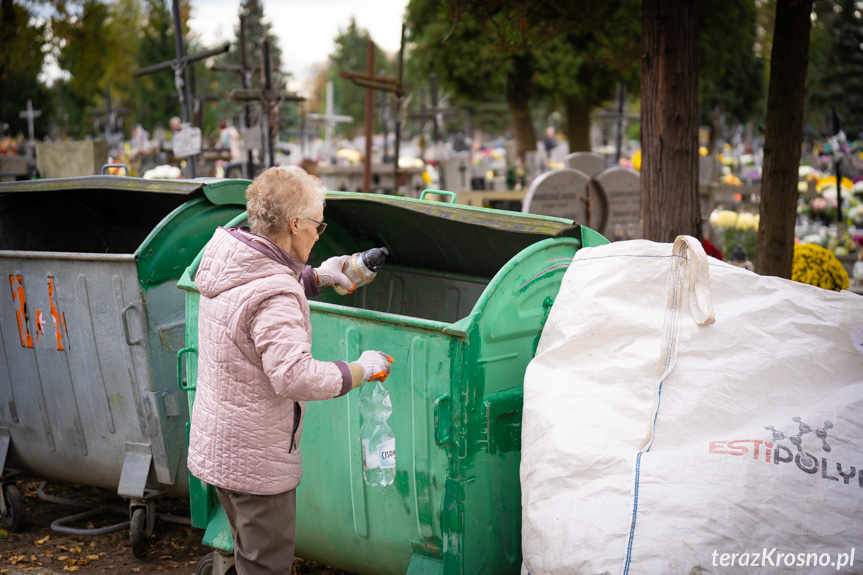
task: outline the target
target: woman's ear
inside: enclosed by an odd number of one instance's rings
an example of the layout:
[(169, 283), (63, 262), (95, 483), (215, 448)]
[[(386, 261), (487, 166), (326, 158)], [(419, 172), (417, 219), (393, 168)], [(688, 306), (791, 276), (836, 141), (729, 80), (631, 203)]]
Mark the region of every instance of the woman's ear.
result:
[(291, 234), (295, 236), (298, 235), (299, 229), (299, 218), (292, 218), (289, 223), (289, 230)]

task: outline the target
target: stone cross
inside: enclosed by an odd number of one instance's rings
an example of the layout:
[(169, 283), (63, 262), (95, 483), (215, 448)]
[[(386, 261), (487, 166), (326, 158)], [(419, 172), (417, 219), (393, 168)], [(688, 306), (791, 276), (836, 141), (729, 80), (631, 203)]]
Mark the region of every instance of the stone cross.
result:
[(326, 87), (326, 111), (324, 114), (312, 113), (307, 114), (306, 118), (313, 120), (324, 122), (325, 128), (324, 150), (327, 155), (333, 156), (335, 152), (333, 144), (333, 140), (335, 128), (338, 123), (351, 123), (354, 119), (350, 116), (335, 114), (334, 107), (333, 81), (328, 81)]
[(26, 118), (28, 123), (28, 130), (29, 140), (32, 144), (35, 140), (34, 123), (34, 118), (41, 116), (41, 111), (33, 109), (32, 103), (31, 99), (27, 99), (27, 110), (18, 113), (20, 118)]

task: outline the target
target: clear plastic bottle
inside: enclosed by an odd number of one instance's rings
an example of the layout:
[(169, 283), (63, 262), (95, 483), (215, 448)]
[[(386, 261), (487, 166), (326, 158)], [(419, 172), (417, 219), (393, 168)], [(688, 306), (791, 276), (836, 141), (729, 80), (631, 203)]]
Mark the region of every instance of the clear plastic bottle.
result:
[[(386, 247), (370, 249), (362, 252), (358, 252), (351, 255), (349, 261), (342, 267), (342, 272), (350, 278), (354, 283), (356, 287), (364, 286), (374, 280), (379, 269), (384, 263), (387, 255), (390, 255)], [(338, 285), (334, 285), (334, 290), (341, 295), (345, 295), (349, 292)]]
[(387, 486), (393, 483), (395, 476), (395, 438), (392, 430), (387, 421), (392, 412), (392, 404), (388, 392), (379, 381), (365, 383), (362, 387), (359, 399), (359, 407), (362, 420), (361, 424), (360, 437), (363, 448), (363, 454), (364, 476), (366, 483), (372, 486)]

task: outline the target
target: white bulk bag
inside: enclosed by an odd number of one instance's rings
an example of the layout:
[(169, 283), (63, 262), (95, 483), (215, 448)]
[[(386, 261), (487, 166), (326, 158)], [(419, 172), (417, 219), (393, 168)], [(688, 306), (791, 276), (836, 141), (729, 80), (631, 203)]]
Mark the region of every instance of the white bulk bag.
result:
[(532, 575), (718, 573), (862, 573), (863, 565), (863, 297), (846, 291), (838, 293), (773, 277), (763, 277), (707, 257), (697, 239), (682, 236), (672, 245), (633, 240), (580, 250), (569, 267), (525, 377), (521, 470), (524, 562)]

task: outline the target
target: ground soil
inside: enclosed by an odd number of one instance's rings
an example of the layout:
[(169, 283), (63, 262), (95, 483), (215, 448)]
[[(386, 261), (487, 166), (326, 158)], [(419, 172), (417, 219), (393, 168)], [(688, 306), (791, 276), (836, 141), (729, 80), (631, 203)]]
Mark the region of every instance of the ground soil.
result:
[[(134, 575), (194, 575), (198, 561), (213, 550), (201, 544), (203, 530), (157, 519), (152, 537), (147, 541), (148, 549), (143, 559), (134, 557), (128, 530), (97, 536), (68, 535), (54, 531), (49, 527), (53, 521), (79, 513), (84, 509), (43, 501), (37, 496), (41, 479), (25, 476), (16, 482), (25, 502), (25, 525), (17, 532), (11, 533), (4, 529), (0, 530), (0, 575), (62, 575), (73, 572), (89, 575), (129, 574)], [(44, 493), (55, 496), (127, 508), (129, 504), (114, 493), (87, 487), (46, 485)], [(294, 575), (352, 575), (348, 572), (297, 558), (294, 564)], [(188, 517), (188, 501), (160, 499), (157, 511), (161, 514)], [(80, 529), (104, 526), (129, 520), (127, 515), (109, 514), (101, 518), (94, 518), (91, 522), (71, 525)]]

